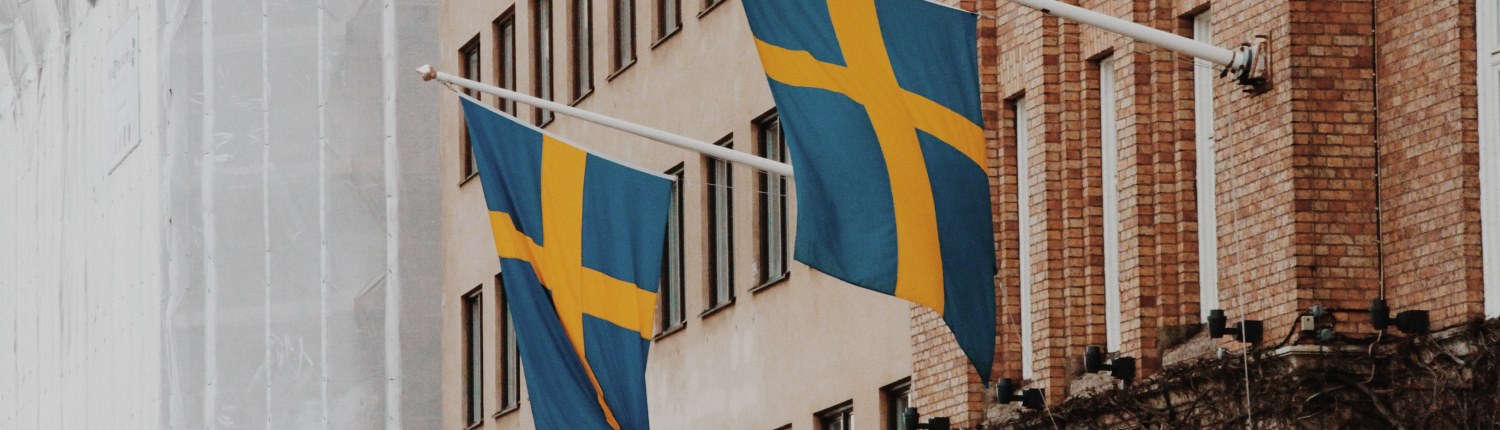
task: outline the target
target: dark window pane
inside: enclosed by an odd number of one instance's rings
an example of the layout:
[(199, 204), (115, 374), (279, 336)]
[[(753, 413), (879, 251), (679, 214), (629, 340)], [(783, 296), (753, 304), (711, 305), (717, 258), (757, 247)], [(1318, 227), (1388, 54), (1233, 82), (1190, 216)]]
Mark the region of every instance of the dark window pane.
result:
[(575, 100), (580, 98), (592, 90), (593, 86), (592, 73), (592, 37), (591, 0), (572, 0), (572, 34), (573, 56), (572, 60), (573, 90), (573, 96)]
[[(710, 239), (708, 254), (709, 270), (709, 307), (713, 308), (727, 303), (733, 299), (733, 261), (732, 170), (728, 162), (712, 158), (706, 158), (706, 185), (708, 196), (708, 232)], [(724, 141), (721, 146), (731, 146), (730, 141)]]
[[(459, 52), (460, 70), (464, 78), (476, 81), (482, 81), (481, 71), (482, 63), (481, 59), (479, 35), (475, 35), (472, 39), (463, 46)], [(461, 124), (460, 139), (461, 149), (460, 153), (464, 160), (461, 171), (461, 179), (465, 179), (478, 172), (477, 160), (474, 154), (466, 125)], [(479, 99), (480, 94), (466, 88), (463, 93)]]
[[(500, 87), (511, 90), (516, 90), (516, 46), (515, 23), (513, 9), (505, 13), (495, 24), (494, 29), (496, 36), (496, 68), (497, 82)], [(510, 114), (515, 115), (515, 102), (507, 99), (499, 99), (498, 108)]]
[(481, 295), (477, 290), (463, 297), (463, 307), (465, 326), (465, 379), (467, 414), (467, 424), (474, 424), (483, 420), (483, 335), (482, 328), (483, 324)]
[(685, 311), (683, 297), (683, 264), (682, 219), (683, 167), (679, 165), (666, 173), (675, 179), (671, 191), (668, 226), (664, 243), (665, 247), (659, 292), (660, 296), (661, 330), (667, 330), (683, 323)]
[(657, 14), (656, 25), (656, 35), (658, 39), (663, 38), (680, 28), (681, 24), (680, 4), (680, 0), (656, 0), (656, 10)]
[(618, 70), (631, 63), (635, 58), (635, 0), (615, 0), (614, 13), (614, 47), (613, 51), (614, 67)]
[[(757, 189), (759, 234), (759, 281), (763, 283), (779, 279), (788, 273), (787, 210), (788, 199), (787, 195), (788, 181), (786, 177), (763, 171), (757, 173), (758, 180)], [(786, 161), (786, 144), (779, 119), (773, 115), (762, 120), (758, 125), (759, 133), (758, 152), (765, 158), (782, 162)]]
[[(535, 0), (533, 18), (533, 40), (535, 96), (547, 100), (553, 100), (552, 25), (552, 0)], [(539, 126), (548, 122), (553, 118), (553, 113), (536, 107), (534, 111), (534, 120)]]
[(852, 430), (852, 402), (847, 402), (843, 404), (823, 411), (817, 414), (819, 429), (824, 430)]

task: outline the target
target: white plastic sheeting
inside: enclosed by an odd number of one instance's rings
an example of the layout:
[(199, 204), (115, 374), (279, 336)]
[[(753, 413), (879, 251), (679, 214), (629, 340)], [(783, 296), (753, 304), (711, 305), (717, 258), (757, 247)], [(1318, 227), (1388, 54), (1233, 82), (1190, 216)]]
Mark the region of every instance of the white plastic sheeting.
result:
[[(440, 326), (436, 87), (410, 77), (409, 69), (437, 60), (436, 0), (140, 0), (134, 1), (0, 0), (0, 241), (0, 428), (437, 428), (440, 424)], [(113, 126), (104, 71), (110, 37), (132, 18), (139, 22), (141, 144), (112, 172), (102, 144)]]

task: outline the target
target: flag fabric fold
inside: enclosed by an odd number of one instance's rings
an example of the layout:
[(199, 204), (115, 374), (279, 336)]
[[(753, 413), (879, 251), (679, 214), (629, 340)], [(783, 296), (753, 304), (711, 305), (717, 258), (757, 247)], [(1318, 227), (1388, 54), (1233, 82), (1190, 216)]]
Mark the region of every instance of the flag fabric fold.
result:
[(976, 15), (922, 0), (744, 0), (744, 6), (796, 167), (798, 218), (795, 258), (813, 268), (857, 286), (916, 302), (940, 313), (983, 381), (989, 382), (995, 348), (995, 256), (978, 75)]
[(536, 426), (545, 429), (649, 429), (644, 376), (649, 340), (653, 333), (654, 313), (672, 180), (662, 175), (642, 171), (590, 153), (463, 95), (462, 105), (485, 196), (500, 266), (506, 302), (511, 311)]

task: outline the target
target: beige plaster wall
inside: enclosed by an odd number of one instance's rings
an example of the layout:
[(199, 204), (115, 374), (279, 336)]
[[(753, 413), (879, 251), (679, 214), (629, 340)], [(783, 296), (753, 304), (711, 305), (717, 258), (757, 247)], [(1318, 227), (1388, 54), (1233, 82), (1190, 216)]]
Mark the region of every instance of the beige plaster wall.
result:
[[(853, 399), (857, 428), (880, 428), (883, 423), (881, 388), (911, 375), (910, 310), (904, 301), (850, 286), (793, 262), (788, 281), (751, 293), (756, 281), (755, 171), (734, 167), (735, 304), (709, 315), (698, 315), (707, 308), (703, 161), (700, 156), (603, 127), (560, 116), (545, 129), (605, 155), (657, 172), (685, 162), (684, 219), (687, 321), (684, 329), (654, 341), (647, 374), (653, 427), (664, 429), (775, 429), (790, 423), (796, 429), (814, 428), (816, 411)], [(637, 1), (637, 63), (616, 74), (610, 58), (612, 1), (593, 0), (595, 91), (576, 104), (581, 107), (713, 143), (731, 134), (737, 151), (754, 151), (754, 120), (772, 109), (773, 104), (739, 0), (729, 0), (706, 11), (699, 0), (682, 0), (683, 29), (659, 42), (654, 34), (654, 1)], [(460, 185), (459, 105), (453, 93), (442, 95), (442, 198), (444, 326), (443, 359), (445, 428), (462, 428), (463, 386), (460, 297), (481, 283), (489, 308), (486, 314), (486, 415), (498, 412), (496, 319), (493, 278), (497, 269), (479, 180)], [(481, 32), (484, 82), (495, 84), (492, 21), (513, 5), (512, 1), (446, 0), (441, 2), (441, 70), (458, 71), (457, 50), (475, 34)], [(566, 1), (554, 0), (555, 99), (570, 102), (568, 9)], [(516, 5), (519, 91), (531, 92), (530, 1)], [(485, 420), (485, 429), (531, 428), (525, 390), (520, 411)], [(531, 109), (519, 109), (522, 120), (531, 118)]]

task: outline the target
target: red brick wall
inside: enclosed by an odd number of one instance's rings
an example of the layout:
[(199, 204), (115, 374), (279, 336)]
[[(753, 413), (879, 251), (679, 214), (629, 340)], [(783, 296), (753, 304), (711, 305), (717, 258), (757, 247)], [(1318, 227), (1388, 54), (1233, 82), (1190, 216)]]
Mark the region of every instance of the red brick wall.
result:
[(1475, 0), (1441, 0), (1415, 2), (1381, 1), (1377, 12), (1379, 137), (1380, 145), (1382, 236), (1388, 299), (1393, 310), (1429, 309), (1435, 326), (1453, 325), (1483, 313), (1478, 172), (1477, 105), (1475, 75)]
[[(912, 304), (913, 380), (913, 405), (926, 417), (949, 416), (955, 426), (974, 426), (983, 422), (985, 405), (989, 401), (978, 375), (958, 346), (951, 332), (936, 313), (924, 307)], [(999, 123), (1003, 104), (996, 87), (997, 67), (995, 21), (990, 17), (980, 17), (979, 24), (980, 79), (986, 140), (990, 155), (989, 164), (992, 200), (999, 205), (997, 197), (1005, 187), (1006, 175), (999, 173), (1001, 159), (995, 156), (1001, 130), (993, 125)], [(1007, 328), (1014, 330), (1014, 326), (1004, 322), (1019, 310), (1015, 298), (1005, 299), (1004, 292), (997, 283), (997, 329), (1002, 339)], [(1007, 242), (1014, 249), (1015, 228), (1006, 229), (1004, 211), (996, 211), (994, 219), (996, 233), (995, 239), (1003, 256)], [(1006, 343), (998, 343), (993, 374), (999, 377), (1006, 372), (1018, 372), (1020, 366), (1005, 350)], [(969, 11), (994, 10), (996, 0), (945, 0), (940, 1)], [(1001, 258), (1001, 278), (1008, 273), (1014, 276), (1015, 268), (1006, 269)], [(1013, 171), (1009, 176), (1011, 188), (1014, 184)]]
[[(1047, 389), (1050, 402), (1066, 397), (1085, 346), (1104, 344), (1103, 216), (1099, 143), (1097, 57), (1115, 54), (1119, 140), (1123, 353), (1139, 358), (1145, 376), (1160, 366), (1163, 329), (1198, 322), (1198, 222), (1218, 223), (1220, 304), (1232, 322), (1245, 318), (1266, 320), (1266, 337), (1275, 343), (1306, 307), (1365, 308), (1379, 293), (1383, 265), (1392, 309), (1430, 309), (1437, 328), (1482, 315), (1473, 0), (1383, 1), (1359, 0), (1080, 0), (1080, 6), (1189, 36), (1192, 15), (1211, 7), (1215, 44), (1231, 48), (1255, 35), (1268, 35), (1271, 85), (1264, 93), (1249, 95), (1227, 78), (1216, 81), (1216, 154), (1194, 154), (1192, 63), (1187, 57), (1005, 2), (959, 2), (962, 7), (983, 12), (981, 51), (997, 240), (998, 377), (1019, 378), (1019, 271), (1031, 271), (1035, 387)], [(951, 415), (963, 424), (982, 414), (983, 393), (936, 315), (918, 309), (913, 316), (916, 404), (927, 415)], [(1216, 160), (1218, 220), (1197, 220), (1194, 171), (1202, 156)], [(1011, 130), (1015, 113), (1003, 101), (1025, 96), (1029, 130)], [(1372, 333), (1364, 316), (1344, 317), (1342, 333)], [(1018, 194), (1030, 195), (1032, 225), (1017, 224)], [(1029, 136), (1028, 159), (1018, 160), (1012, 147), (1016, 132)], [(1016, 190), (1017, 174), (1029, 174), (1030, 188)], [(1019, 267), (1019, 252), (1030, 252), (1032, 267)], [(1021, 235), (1032, 237), (1031, 249), (1019, 249)]]

